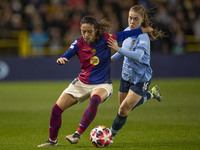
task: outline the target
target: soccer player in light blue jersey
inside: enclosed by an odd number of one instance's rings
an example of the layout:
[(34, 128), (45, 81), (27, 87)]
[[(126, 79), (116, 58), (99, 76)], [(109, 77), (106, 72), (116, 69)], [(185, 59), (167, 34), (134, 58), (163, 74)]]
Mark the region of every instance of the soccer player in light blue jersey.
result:
[[(116, 61), (118, 59), (122, 56), (124, 56), (122, 71), (122, 75), (119, 92), (118, 96), (120, 105), (117, 115), (112, 125), (111, 130), (113, 138), (117, 134), (124, 125), (126, 123), (127, 117), (130, 111), (134, 109), (135, 107), (140, 105), (147, 101), (147, 99), (154, 98), (160, 101), (162, 98), (158, 88), (155, 85), (149, 93), (148, 89), (151, 82), (152, 74), (152, 70), (150, 66), (150, 39), (155, 40), (159, 36), (163, 36), (163, 31), (154, 30), (150, 36), (150, 38), (148, 34), (141, 34), (137, 36), (133, 36), (128, 38), (124, 40), (121, 49), (118, 45), (116, 40), (110, 37), (108, 41), (109, 45), (108, 46), (117, 52), (111, 57), (112, 61)], [(136, 5), (130, 9), (129, 13), (128, 20), (129, 27), (124, 30), (127, 31), (138, 28), (150, 26), (150, 21), (146, 9), (140, 5)]]

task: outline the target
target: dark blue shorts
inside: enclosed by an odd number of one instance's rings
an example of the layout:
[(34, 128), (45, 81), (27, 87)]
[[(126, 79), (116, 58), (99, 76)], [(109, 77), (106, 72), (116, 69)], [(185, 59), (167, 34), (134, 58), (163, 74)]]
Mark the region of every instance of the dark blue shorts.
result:
[(151, 82), (152, 81), (144, 82), (140, 82), (136, 84), (135, 84), (131, 82), (126, 81), (122, 79), (121, 79), (119, 91), (124, 93), (128, 93), (129, 89), (136, 93), (137, 94), (141, 96), (145, 96), (145, 95), (147, 92), (149, 88), (149, 86)]

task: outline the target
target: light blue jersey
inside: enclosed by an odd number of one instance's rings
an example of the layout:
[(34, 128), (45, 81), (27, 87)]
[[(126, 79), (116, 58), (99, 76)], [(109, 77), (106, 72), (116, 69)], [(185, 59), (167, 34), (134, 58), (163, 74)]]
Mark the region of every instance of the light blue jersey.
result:
[[(122, 46), (116, 54), (112, 56), (112, 58), (114, 61), (122, 56), (124, 56), (124, 58), (122, 70), (122, 78), (125, 80), (133, 83), (136, 84), (140, 82), (145, 82), (150, 81), (150, 80), (152, 76), (152, 70), (150, 66), (150, 40), (148, 34), (145, 33), (138, 36), (130, 37), (124, 40)], [(130, 30), (129, 27), (125, 29), (125, 31)]]

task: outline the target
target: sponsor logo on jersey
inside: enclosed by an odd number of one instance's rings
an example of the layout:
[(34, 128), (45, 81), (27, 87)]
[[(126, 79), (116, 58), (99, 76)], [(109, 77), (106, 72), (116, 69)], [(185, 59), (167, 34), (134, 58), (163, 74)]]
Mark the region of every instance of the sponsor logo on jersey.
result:
[(94, 56), (90, 58), (90, 64), (94, 65), (98, 65), (99, 63), (99, 58), (96, 56)]
[(142, 41), (141, 39), (140, 44), (146, 44), (147, 46), (147, 42), (146, 41)]
[(77, 40), (76, 40), (71, 44), (70, 49), (73, 49), (75, 44), (77, 43)]
[(70, 49), (73, 49), (74, 47), (74, 45), (72, 45), (71, 44)]

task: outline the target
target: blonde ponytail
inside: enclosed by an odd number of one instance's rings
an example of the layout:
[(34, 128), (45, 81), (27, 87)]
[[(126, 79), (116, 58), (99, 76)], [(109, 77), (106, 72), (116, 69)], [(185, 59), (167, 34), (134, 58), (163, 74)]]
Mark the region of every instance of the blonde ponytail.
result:
[[(142, 24), (142, 28), (143, 27), (145, 28), (150, 26), (151, 28), (153, 25), (153, 24), (149, 18), (148, 12), (147, 11), (145, 7), (141, 5), (136, 5), (132, 7), (131, 7), (129, 11), (133, 11), (139, 14), (144, 20)], [(157, 39), (159, 37), (165, 37), (164, 32), (162, 30), (154, 29), (154, 31), (152, 33), (153, 37), (150, 36), (150, 40), (152, 41)]]

